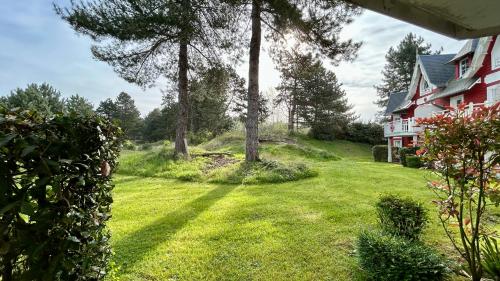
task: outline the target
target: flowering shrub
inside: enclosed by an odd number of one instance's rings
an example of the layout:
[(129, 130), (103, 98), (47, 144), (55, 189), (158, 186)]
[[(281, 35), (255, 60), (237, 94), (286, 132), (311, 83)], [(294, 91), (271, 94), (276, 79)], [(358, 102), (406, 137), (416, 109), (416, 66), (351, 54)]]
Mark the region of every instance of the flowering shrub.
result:
[(496, 170), (499, 164), (500, 138), (500, 102), (490, 107), (481, 107), (470, 113), (465, 110), (465, 104), (456, 109), (451, 109), (448, 113), (417, 120), (421, 126), (425, 127), (423, 148), (425, 152), (424, 157), (427, 161), (431, 161), (441, 180), (429, 183), (430, 187), (434, 190), (438, 197), (435, 202), (439, 208), (440, 219), (445, 230), (454, 247), (468, 264), (469, 273), (474, 281), (479, 281), (484, 272), (481, 263), (481, 249), (480, 240), (481, 236), (489, 234), (490, 230), (482, 221), (486, 208), (500, 203), (500, 188)]

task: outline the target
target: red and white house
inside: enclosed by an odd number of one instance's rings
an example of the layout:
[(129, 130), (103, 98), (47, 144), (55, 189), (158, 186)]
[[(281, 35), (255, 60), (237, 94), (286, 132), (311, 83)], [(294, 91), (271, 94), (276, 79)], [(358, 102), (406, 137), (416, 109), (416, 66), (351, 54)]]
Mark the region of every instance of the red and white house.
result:
[(482, 105), (492, 105), (500, 100), (500, 36), (490, 36), (468, 40), (461, 50), (456, 54), (424, 55), (417, 55), (416, 63), (408, 92), (395, 93), (391, 94), (385, 113), (391, 120), (384, 125), (384, 135), (388, 140), (388, 160), (392, 163), (392, 153), (393, 147), (404, 147), (418, 144), (418, 134), (422, 129), (416, 125), (416, 118), (429, 117), (444, 110), (447, 106), (454, 107), (464, 103), (468, 106), (468, 110), (473, 110), (474, 107)]

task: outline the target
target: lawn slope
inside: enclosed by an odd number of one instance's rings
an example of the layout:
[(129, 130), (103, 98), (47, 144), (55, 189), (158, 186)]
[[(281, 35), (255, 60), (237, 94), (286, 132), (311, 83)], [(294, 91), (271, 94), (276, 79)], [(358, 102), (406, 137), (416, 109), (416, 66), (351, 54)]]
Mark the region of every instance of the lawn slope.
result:
[[(316, 176), (301, 180), (277, 184), (256, 184), (248, 182), (242, 184), (212, 183), (204, 181), (189, 182), (156, 175), (128, 176), (122, 168), (120, 175), (116, 176), (115, 202), (113, 206), (113, 217), (110, 223), (116, 264), (120, 267), (118, 276), (122, 280), (365, 280), (357, 265), (354, 247), (358, 231), (376, 225), (374, 206), (380, 193), (395, 193), (410, 196), (425, 203), (430, 210), (435, 210), (430, 202), (434, 195), (425, 187), (425, 172), (385, 163), (375, 163), (371, 161), (369, 146), (342, 141), (322, 142), (300, 137), (293, 143), (263, 143), (263, 157), (284, 162), (301, 160), (317, 172)], [(423, 240), (445, 252), (448, 243), (437, 221), (432, 220)], [(203, 150), (242, 152), (240, 140), (227, 137), (199, 146)], [(154, 165), (146, 158), (152, 151), (132, 160), (125, 154), (121, 161), (142, 161), (136, 169), (150, 170), (146, 165)]]

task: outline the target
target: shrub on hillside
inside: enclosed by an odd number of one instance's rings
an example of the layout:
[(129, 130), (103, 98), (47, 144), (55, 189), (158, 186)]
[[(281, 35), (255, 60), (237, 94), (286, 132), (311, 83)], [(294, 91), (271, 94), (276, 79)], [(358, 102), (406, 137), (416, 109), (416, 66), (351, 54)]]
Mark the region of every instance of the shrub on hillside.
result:
[(399, 156), (400, 162), (403, 166), (407, 167), (406, 156), (411, 155), (416, 155), (416, 152), (421, 148), (419, 147), (404, 147), (399, 149)]
[(374, 147), (373, 145), (372, 151), (373, 157), (375, 162), (388, 162), (388, 149), (387, 145), (375, 145)]
[(259, 138), (263, 139), (282, 140), (288, 137), (289, 134), (287, 124), (279, 122), (277, 123), (265, 123), (261, 125), (259, 125)]
[(57, 115), (50, 118), (28, 111), (8, 111), (0, 108), (0, 193), (0, 268), (2, 280), (102, 280), (106, 274), (111, 253), (109, 241), (110, 236), (105, 223), (110, 219), (111, 192), (112, 188), (111, 173), (117, 165), (116, 161), (120, 147), (119, 138), (120, 130), (99, 116)]
[(400, 198), (394, 195), (385, 195), (381, 197), (376, 205), (377, 212), (381, 227), (384, 231), (391, 235), (397, 235), (412, 240), (418, 240), (427, 222), (427, 211), (420, 203), (408, 198)]
[(137, 147), (131, 140), (127, 140), (123, 142), (123, 149), (128, 150), (136, 150), (137, 148)]
[(187, 135), (187, 138), (189, 145), (196, 145), (207, 142), (212, 139), (214, 138), (214, 134), (207, 130), (203, 130), (195, 133), (190, 131)]
[(347, 140), (355, 142), (366, 143), (372, 145), (382, 144), (386, 142), (384, 137), (383, 128), (381, 124), (373, 123), (353, 122), (347, 126), (346, 139)]
[(432, 249), (423, 244), (395, 236), (385, 235), (378, 232), (365, 232), (360, 233), (357, 246), (360, 265), (368, 274), (370, 279), (384, 281), (390, 280), (407, 281), (435, 281), (444, 280), (448, 272), (447, 266), (443, 258)]
[(414, 168), (419, 168), (423, 166), (423, 164), (420, 157), (415, 155), (410, 155), (406, 156), (406, 161), (407, 167)]

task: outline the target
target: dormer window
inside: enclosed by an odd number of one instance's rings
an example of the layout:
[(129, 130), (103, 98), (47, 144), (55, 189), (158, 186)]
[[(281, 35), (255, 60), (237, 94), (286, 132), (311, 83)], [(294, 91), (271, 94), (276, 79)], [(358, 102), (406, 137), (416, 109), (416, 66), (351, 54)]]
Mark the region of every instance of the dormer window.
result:
[(423, 90), (426, 91), (429, 89), (429, 85), (427, 81), (424, 79), (423, 82)]
[(468, 64), (468, 60), (467, 58), (463, 58), (465, 59), (460, 60), (459, 65), (459, 76), (461, 79), (468, 69), (469, 65)]
[(420, 85), (421, 90), (419, 91), (422, 93), (427, 93), (431, 91), (430, 86), (427, 80), (422, 76), (422, 79)]

